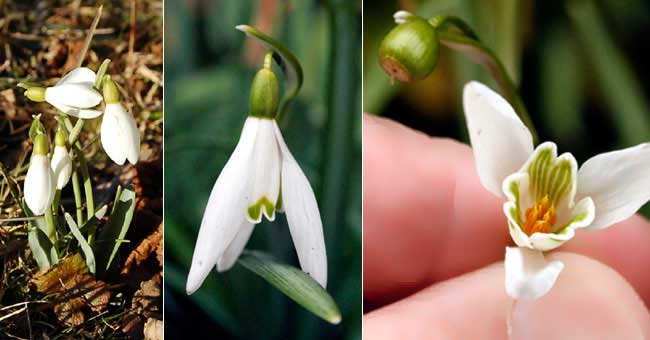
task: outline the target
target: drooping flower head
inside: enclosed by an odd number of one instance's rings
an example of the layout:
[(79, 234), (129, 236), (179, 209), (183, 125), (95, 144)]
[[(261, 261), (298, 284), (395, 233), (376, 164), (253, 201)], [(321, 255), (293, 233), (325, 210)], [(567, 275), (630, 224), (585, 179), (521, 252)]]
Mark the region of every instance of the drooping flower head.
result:
[(29, 167), (24, 182), (24, 194), (25, 202), (35, 216), (43, 215), (48, 207), (52, 204), (55, 189), (54, 177), (48, 156), (49, 148), (49, 144), (45, 134), (39, 133), (34, 137), (33, 144), (33, 149)]
[(111, 78), (107, 76), (103, 82), (103, 93), (106, 106), (101, 126), (101, 139), (102, 145), (107, 155), (116, 163), (122, 166), (127, 160), (132, 164), (136, 164), (139, 158), (140, 148), (140, 137), (135, 120), (127, 111), (120, 102), (120, 95), (116, 85)]
[(255, 224), (260, 223), (264, 215), (269, 221), (274, 221), (277, 212), (285, 212), (290, 231), (302, 269), (325, 288), (327, 281), (327, 259), (321, 220), (315, 196), (308, 180), (293, 157), (284, 140), (275, 118), (278, 111), (279, 88), (277, 78), (271, 68), (271, 54), (265, 59), (265, 65), (255, 76), (251, 90), (249, 115), (245, 122), (239, 142), (217, 179), (209, 198), (198, 235), (186, 287), (187, 293), (191, 294), (199, 288), (213, 267), (221, 272), (230, 269), (241, 254), (253, 231)]
[(55, 136), (55, 147), (52, 156), (51, 167), (53, 172), (56, 189), (62, 190), (70, 180), (72, 172), (72, 161), (66, 145), (66, 137), (63, 131), (59, 129)]
[(80, 67), (71, 71), (57, 82), (55, 86), (45, 88), (41, 87), (31, 87), (26, 90), (25, 94), (31, 101), (41, 102), (45, 101), (52, 105), (62, 112), (69, 115), (86, 119), (90, 119), (98, 117), (102, 112), (98, 110), (92, 109), (101, 103), (102, 99), (101, 95), (94, 87), (96, 76), (95, 72), (85, 67)]
[(505, 99), (484, 85), (477, 82), (470, 82), (465, 87), (463, 97), (464, 110), (479, 177), (484, 187), (494, 194), (506, 199), (503, 209), (507, 217), (510, 234), (518, 248), (507, 248), (505, 261), (506, 277), (506, 291), (512, 298), (535, 299), (548, 293), (564, 266), (560, 261), (545, 262), (542, 252), (557, 248), (575, 236), (575, 230), (582, 228), (594, 230), (608, 227), (631, 216), (650, 199), (650, 144), (645, 143), (634, 147), (598, 155), (588, 160), (578, 169), (576, 160), (569, 152), (558, 156), (556, 145), (552, 142), (545, 142), (534, 148), (531, 134)]

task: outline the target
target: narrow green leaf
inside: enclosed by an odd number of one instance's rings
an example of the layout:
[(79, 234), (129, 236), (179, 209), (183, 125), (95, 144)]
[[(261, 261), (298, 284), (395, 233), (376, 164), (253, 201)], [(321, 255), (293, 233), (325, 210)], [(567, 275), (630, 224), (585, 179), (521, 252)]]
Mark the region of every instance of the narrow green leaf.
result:
[(244, 251), (243, 255), (239, 258), (238, 262), (246, 268), (264, 279), (300, 305), (319, 317), (332, 324), (338, 324), (341, 320), (341, 314), (336, 304), (327, 291), (308, 275), (299, 269), (291, 266), (279, 263), (270, 256), (258, 251)]
[[(41, 217), (42, 218), (30, 219), (29, 222), (28, 241), (32, 254), (38, 265), (39, 269), (43, 269), (48, 268), (58, 262), (58, 258), (53, 258), (53, 246), (51, 242), (45, 233), (46, 227), (45, 219)], [(24, 202), (22, 202), (23, 209), (27, 217), (35, 217), (34, 215)]]
[(236, 28), (251, 37), (258, 39), (265, 47), (274, 51), (273, 57), (278, 64), (288, 81), (291, 85), (284, 95), (278, 111), (277, 118), (279, 122), (286, 112), (290, 103), (297, 95), (302, 85), (303, 79), (303, 73), (302, 68), (298, 60), (292, 52), (281, 43), (273, 38), (264, 34), (252, 26), (244, 25), (238, 25)]
[(77, 225), (69, 213), (65, 213), (65, 219), (72, 233), (79, 243), (81, 249), (84, 254), (88, 268), (91, 273), (95, 274), (96, 270), (96, 264), (94, 254), (92, 249), (86, 240), (81, 233)]
[(130, 226), (135, 206), (135, 200), (136, 196), (133, 188), (130, 186), (123, 189), (118, 188), (114, 205), (107, 223), (101, 231), (98, 238), (96, 250), (98, 269), (98, 273), (102, 274), (108, 271), (121, 244), (124, 243), (124, 238)]
[[(96, 228), (98, 223), (104, 216), (108, 210), (108, 206), (104, 205), (97, 210), (94, 215), (79, 228), (82, 233), (86, 235), (95, 235)], [(91, 240), (89, 236), (88, 241), (89, 245), (93, 248), (93, 240)]]

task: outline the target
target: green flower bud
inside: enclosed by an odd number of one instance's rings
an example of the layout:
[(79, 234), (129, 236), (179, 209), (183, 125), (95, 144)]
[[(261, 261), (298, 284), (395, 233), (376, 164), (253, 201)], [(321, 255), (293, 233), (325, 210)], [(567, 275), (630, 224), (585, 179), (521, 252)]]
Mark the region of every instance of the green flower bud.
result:
[(438, 35), (434, 27), (422, 18), (413, 18), (403, 23), (398, 25), (389, 32), (381, 43), (379, 50), (379, 61), (382, 68), (393, 78), (403, 82), (411, 82), (423, 79), (433, 71), (437, 63), (439, 56), (439, 44)]
[(39, 134), (34, 137), (33, 144), (33, 155), (47, 155), (49, 151), (49, 143), (47, 138), (45, 134)]
[(65, 134), (62, 130), (58, 130), (55, 136), (55, 146), (61, 146), (65, 147), (66, 145), (67, 139)]
[(265, 67), (256, 73), (251, 87), (250, 100), (250, 116), (262, 118), (275, 118), (278, 110), (279, 102), (279, 87), (277, 78), (270, 68)]
[(117, 87), (110, 77), (111, 76), (105, 76), (103, 83), (102, 93), (103, 93), (104, 100), (106, 104), (116, 104), (120, 102), (120, 93)]
[(41, 102), (45, 101), (45, 91), (46, 89), (42, 87), (30, 87), (24, 93), (27, 98), (35, 102)]

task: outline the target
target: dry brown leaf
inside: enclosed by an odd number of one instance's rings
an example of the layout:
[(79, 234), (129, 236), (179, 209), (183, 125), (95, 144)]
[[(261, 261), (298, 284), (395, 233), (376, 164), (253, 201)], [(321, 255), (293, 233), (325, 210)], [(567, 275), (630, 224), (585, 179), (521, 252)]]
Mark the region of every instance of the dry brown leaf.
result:
[(13, 89), (7, 89), (0, 92), (0, 107), (6, 114), (6, 119), (10, 120), (16, 117), (16, 109), (15, 105), (16, 99)]
[(103, 311), (108, 305), (111, 294), (107, 286), (104, 282), (96, 280), (88, 271), (87, 266), (80, 253), (60, 259), (59, 263), (48, 269), (38, 272), (31, 281), (36, 287), (39, 292), (47, 294), (55, 294), (54, 302), (54, 310), (58, 320), (63, 324), (67, 326), (76, 326), (82, 324), (85, 320), (83, 309), (86, 306), (96, 313)]
[[(158, 253), (162, 246), (162, 222), (156, 231), (143, 240), (129, 255), (122, 270), (121, 274), (128, 274), (133, 266), (139, 266), (143, 262), (149, 258), (151, 254), (155, 252)], [(158, 261), (162, 265), (162, 261)]]
[(152, 318), (149, 318), (144, 326), (144, 334), (145, 340), (163, 340), (163, 322), (164, 321)]
[(133, 336), (143, 334), (143, 324), (146, 318), (161, 318), (162, 316), (160, 309), (161, 299), (161, 281), (162, 277), (160, 275), (156, 275), (152, 279), (140, 283), (140, 289), (136, 291), (133, 297), (131, 308), (123, 320), (122, 327), (123, 332), (127, 333)]

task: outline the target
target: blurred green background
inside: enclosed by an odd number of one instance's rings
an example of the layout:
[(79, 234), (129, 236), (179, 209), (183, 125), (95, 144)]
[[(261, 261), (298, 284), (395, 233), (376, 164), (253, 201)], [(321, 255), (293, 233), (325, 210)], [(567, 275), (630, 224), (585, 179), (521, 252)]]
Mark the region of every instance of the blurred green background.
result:
[[(361, 136), (359, 109), (361, 105), (361, 1), (203, 1), (165, 0), (165, 7), (165, 211), (165, 336), (170, 339), (186, 338), (213, 339), (243, 338), (250, 339), (359, 339), (361, 334)], [(297, 100), (290, 108), (282, 129), (287, 143), (314, 188), (323, 218), (329, 266), (328, 290), (341, 309), (343, 320), (340, 325), (332, 326), (312, 315), (240, 265), (225, 274), (211, 273), (199, 291), (189, 297), (185, 293), (185, 281), (204, 208), (213, 184), (236, 144), (248, 111), (248, 96), (253, 75), (262, 65), (264, 51), (259, 44), (233, 28), (238, 24), (250, 24), (286, 44), (301, 61), (304, 71), (304, 85)], [(264, 222), (257, 226), (247, 248), (270, 252), (283, 262), (299, 266), (283, 214), (273, 223)]]
[(364, 111), (390, 117), (431, 135), (451, 137), (467, 142), (466, 130), (461, 104), (462, 87), (468, 80), (479, 80), (498, 90), (496, 84), (482, 67), (473, 63), (464, 55), (443, 47), (439, 63), (433, 74), (423, 81), (405, 85), (396, 84), (392, 86), (389, 77), (379, 68), (377, 52), (380, 41), (393, 26), (392, 15), (398, 9), (408, 10), (426, 18), (447, 14), (459, 16), (471, 25), (485, 44), (494, 50), (519, 86), (521, 95), (540, 135), (540, 141), (551, 140), (557, 142), (560, 152), (571, 151), (580, 163), (598, 153), (631, 146), (650, 140), (650, 108), (648, 97), (650, 82), (650, 48), (647, 37), (650, 32), (650, 2), (639, 0), (577, 0), (561, 1), (499, 0), (472, 1), (468, 0), (393, 1), (373, 1), (373, 6), (364, 6)]

